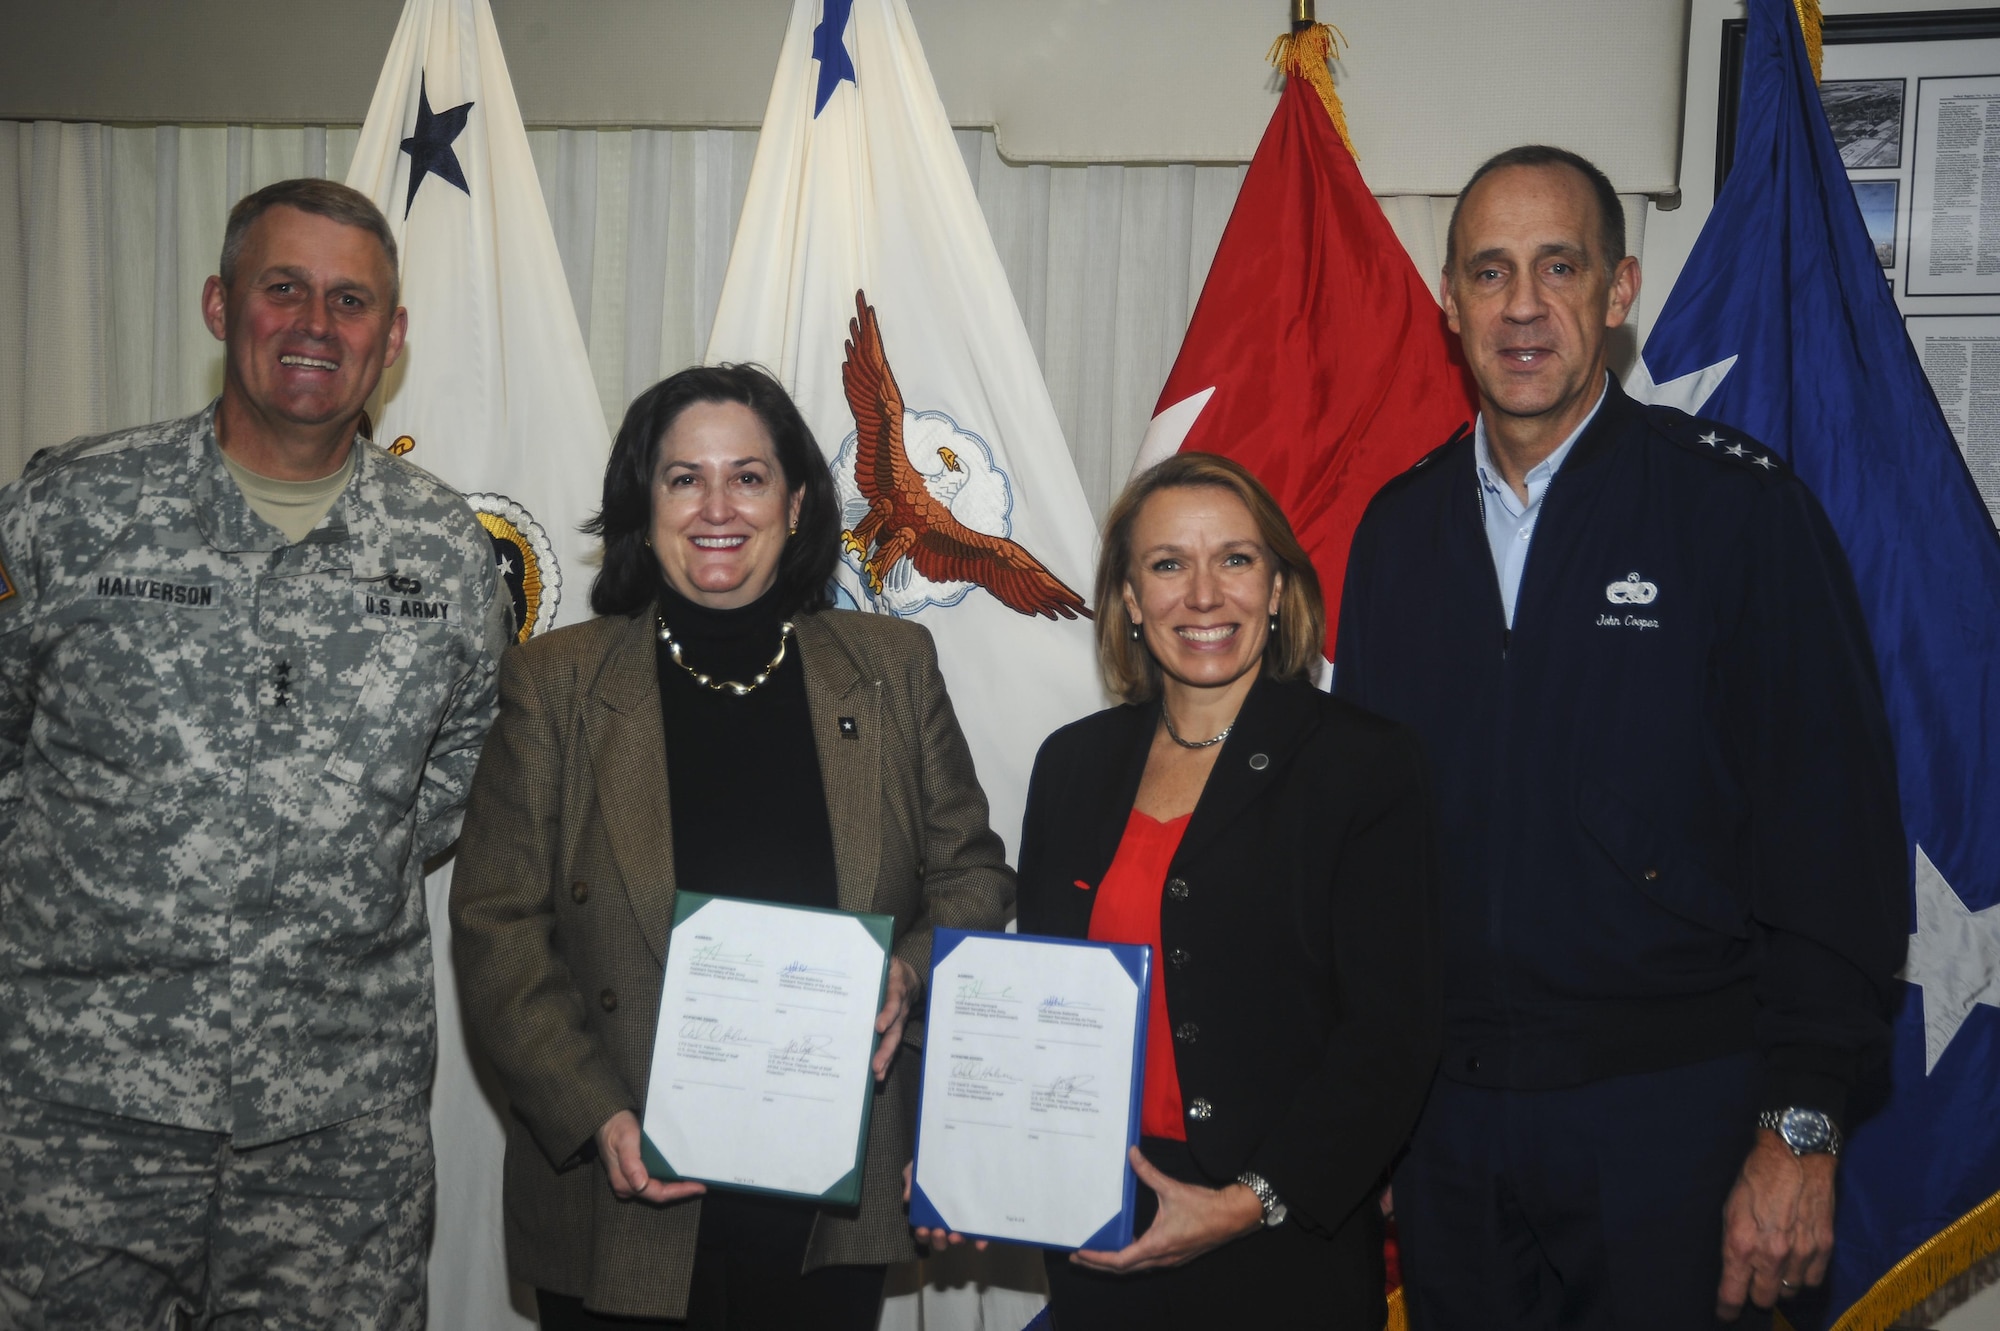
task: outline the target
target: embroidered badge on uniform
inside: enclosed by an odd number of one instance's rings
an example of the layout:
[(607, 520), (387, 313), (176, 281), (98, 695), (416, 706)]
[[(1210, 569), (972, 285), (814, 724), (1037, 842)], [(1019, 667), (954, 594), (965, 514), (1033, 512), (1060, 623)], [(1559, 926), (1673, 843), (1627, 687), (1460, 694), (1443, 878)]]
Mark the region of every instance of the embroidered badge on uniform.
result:
[(4, 607), (7, 603), (15, 598), (17, 590), (5, 565), (4, 558), (0, 558), (0, 607)]
[(1633, 571), (1623, 580), (1610, 582), (1606, 588), (1607, 601), (1613, 604), (1649, 605), (1657, 598), (1658, 588), (1655, 583), (1642, 580), (1638, 571)]

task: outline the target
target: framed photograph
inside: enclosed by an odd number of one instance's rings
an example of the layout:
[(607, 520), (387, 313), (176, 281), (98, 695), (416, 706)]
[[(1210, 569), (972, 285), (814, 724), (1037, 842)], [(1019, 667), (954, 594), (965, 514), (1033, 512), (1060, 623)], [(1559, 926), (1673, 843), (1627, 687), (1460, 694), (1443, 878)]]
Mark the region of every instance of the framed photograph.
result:
[(1880, 265), (1885, 271), (1892, 270), (1897, 262), (1897, 225), (1900, 182), (1894, 179), (1852, 181), (1854, 192)]
[[(1908, 159), (1901, 142), (1908, 123), (1904, 102), (1911, 78), (1922, 74), (2000, 73), (2000, 64), (1989, 69), (1965, 68), (1966, 58), (1982, 64), (1985, 52), (1966, 49), (1968, 43), (2000, 51), (2000, 7), (1899, 13), (1826, 15), (1823, 20), (1824, 67), (1820, 94), (1848, 169), (1902, 168)], [(1733, 162), (1747, 20), (1733, 19), (1723, 23), (1715, 185), (1718, 194)], [(1897, 140), (1894, 148), (1882, 140), (1893, 134)], [(1867, 71), (1850, 76), (1850, 68)]]
[(1849, 169), (1895, 168), (1901, 165), (1906, 80), (1897, 79), (1823, 80), (1820, 87), (1821, 100), (1844, 164)]
[[(2000, 7), (1962, 10), (1826, 16), (1820, 99), (1882, 269), (1905, 317), (2000, 315)], [(1743, 19), (1724, 22), (1716, 184), (1719, 193), (1733, 162), (1746, 28)]]

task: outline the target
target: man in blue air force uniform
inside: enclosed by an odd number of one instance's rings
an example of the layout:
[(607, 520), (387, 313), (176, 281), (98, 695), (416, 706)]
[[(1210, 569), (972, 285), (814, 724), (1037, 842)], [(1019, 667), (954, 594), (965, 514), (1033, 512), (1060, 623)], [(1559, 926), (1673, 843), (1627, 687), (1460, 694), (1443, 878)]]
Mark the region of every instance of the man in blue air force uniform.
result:
[(1616, 195), (1596, 167), (1559, 149), (1523, 148), (1493, 158), (1465, 188), (1452, 221), (1442, 298), (1479, 387), (1479, 422), (1383, 488), (1353, 542), (1338, 643), (1337, 691), (1420, 731), (1435, 774), (1443, 844), (1448, 1038), (1430, 1101), (1393, 1186), (1414, 1328), (1689, 1328), (1733, 1320), (1763, 1326), (1774, 1301), (1822, 1280), (1831, 1247), (1835, 1165), (1858, 1076), (1884, 1047), (1892, 978), (1902, 960), (1907, 862), (1876, 670), (1846, 563), (1819, 505), (1779, 459), (1727, 426), (1632, 402), (1606, 370), (1606, 333), (1623, 322), (1640, 289)]
[(0, 497), (0, 1137), (0, 1329), (210, 1326), (422, 1327), (432, 1179), (426, 1096), (433, 1060), (432, 966), (421, 866), (453, 842), (480, 745), (495, 712), (497, 663), (511, 617), (487, 537), (454, 491), (358, 435), (364, 403), (404, 342), (393, 235), (367, 198), (326, 180), (273, 185), (237, 205), (203, 303), (208, 326), (227, 346), (222, 397), (195, 415), (44, 451)]

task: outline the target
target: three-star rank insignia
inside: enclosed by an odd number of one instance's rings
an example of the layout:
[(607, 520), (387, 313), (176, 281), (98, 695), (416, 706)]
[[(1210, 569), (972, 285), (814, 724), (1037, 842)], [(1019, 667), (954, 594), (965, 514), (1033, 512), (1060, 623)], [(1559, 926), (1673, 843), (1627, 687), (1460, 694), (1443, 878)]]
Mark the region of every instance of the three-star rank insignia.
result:
[(1697, 447), (1701, 451), (1728, 458), (1768, 472), (1779, 470), (1779, 460), (1765, 448), (1749, 444), (1738, 438), (1733, 438), (1723, 429), (1709, 422), (1690, 423), (1689, 428), (1696, 424), (1702, 428), (1699, 434), (1682, 433), (1678, 430), (1670, 431), (1674, 437), (1685, 445)]
[[(1762, 449), (1749, 447), (1740, 441), (1730, 440), (1724, 444), (1718, 436), (1714, 442), (1723, 443), (1719, 451), (1728, 456), (1768, 472), (1776, 470), (1778, 465), (1772, 454)], [(1702, 442), (1708, 443), (1715, 432), (1711, 431), (1709, 435), (1702, 437)]]

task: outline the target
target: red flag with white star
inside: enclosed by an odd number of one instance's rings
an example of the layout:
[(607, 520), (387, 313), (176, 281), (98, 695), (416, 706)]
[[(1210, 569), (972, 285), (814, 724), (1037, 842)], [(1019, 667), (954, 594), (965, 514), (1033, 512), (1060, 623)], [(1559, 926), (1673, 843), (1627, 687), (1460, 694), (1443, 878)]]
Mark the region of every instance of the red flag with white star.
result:
[(1349, 545), (1364, 509), (1379, 487), (1474, 419), (1475, 400), (1456, 337), (1363, 179), (1346, 138), (1327, 68), (1329, 30), (1318, 25), (1281, 44), (1278, 60), (1287, 73), (1285, 91), (1249, 168), (1181, 349), (1160, 398), (1135, 471), (1181, 449), (1223, 454), (1247, 466), (1279, 500), (1319, 573), (1327, 606), (1330, 660)]

